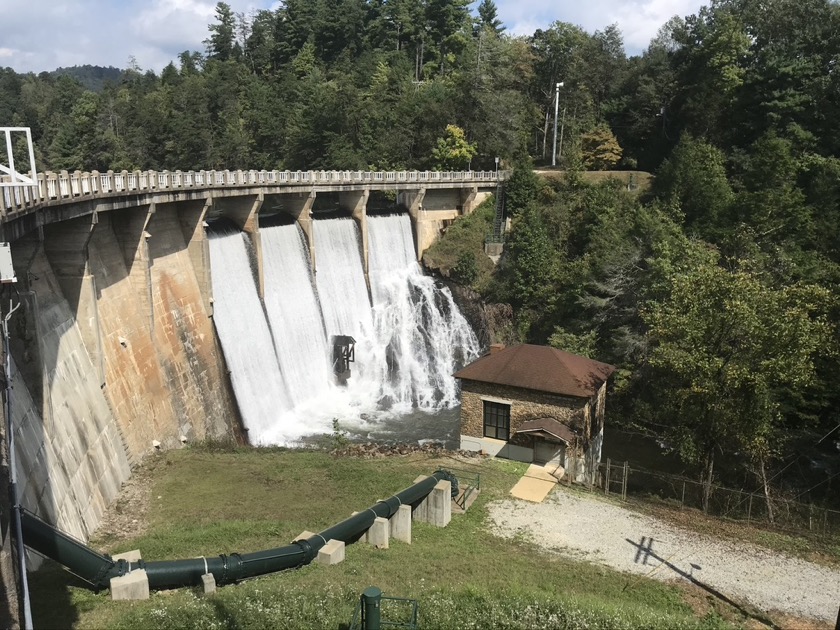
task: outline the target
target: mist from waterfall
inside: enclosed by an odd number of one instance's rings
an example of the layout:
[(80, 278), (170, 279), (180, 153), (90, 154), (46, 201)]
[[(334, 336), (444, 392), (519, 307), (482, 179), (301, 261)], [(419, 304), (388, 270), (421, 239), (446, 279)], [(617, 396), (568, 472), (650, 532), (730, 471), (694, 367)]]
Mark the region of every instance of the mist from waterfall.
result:
[[(410, 220), (407, 215), (368, 216), (370, 296), (365, 278), (360, 233), (356, 221), (346, 218), (313, 220), (313, 238), (316, 245), (316, 271), (313, 283), (309, 253), (303, 233), (297, 224), (261, 228), (266, 311), (285, 389), (291, 393), (276, 402), (266, 417), (267, 428), (259, 433), (265, 443), (285, 444), (307, 435), (332, 432), (333, 418), (356, 435), (381, 428), (382, 423), (398, 423), (408, 414), (420, 412), (432, 414), (458, 406), (457, 385), (452, 373), (479, 354), (479, 342), (456, 306), (449, 291), (423, 274), (416, 260)], [(345, 387), (335, 384), (331, 366), (332, 335), (351, 335), (356, 341), (352, 374)], [(240, 280), (230, 282), (255, 286), (252, 274), (239, 269)], [(217, 261), (213, 257), (214, 296), (216, 293)], [(227, 358), (230, 343), (223, 345)], [(257, 308), (249, 301), (248, 310)]]

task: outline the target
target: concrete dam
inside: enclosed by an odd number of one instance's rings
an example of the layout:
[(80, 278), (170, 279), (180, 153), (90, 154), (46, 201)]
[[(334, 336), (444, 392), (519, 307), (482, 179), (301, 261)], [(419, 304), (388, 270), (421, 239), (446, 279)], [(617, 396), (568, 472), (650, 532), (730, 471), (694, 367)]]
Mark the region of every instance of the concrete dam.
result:
[[(330, 431), (332, 417), (362, 424), (415, 409), (430, 411), (457, 403), (452, 370), (478, 352), (477, 341), (447, 293), (421, 273), (417, 260), (447, 222), (470, 211), (494, 190), (501, 178), (495, 173), (226, 172), (41, 174), (37, 186), (0, 190), (3, 239), (10, 243), (17, 283), (3, 285), (0, 301), (5, 316), (17, 302), (22, 306), (9, 318), (11, 355), (10, 410), (16, 440), (18, 491), (22, 506), (72, 535), (86, 541), (133, 466), (152, 450), (207, 439), (234, 439), (255, 444), (288, 443), (312, 433)], [(350, 335), (356, 340), (356, 358), (348, 387), (335, 384), (331, 370), (329, 341), (333, 335)], [(372, 211), (377, 204), (389, 212)]]

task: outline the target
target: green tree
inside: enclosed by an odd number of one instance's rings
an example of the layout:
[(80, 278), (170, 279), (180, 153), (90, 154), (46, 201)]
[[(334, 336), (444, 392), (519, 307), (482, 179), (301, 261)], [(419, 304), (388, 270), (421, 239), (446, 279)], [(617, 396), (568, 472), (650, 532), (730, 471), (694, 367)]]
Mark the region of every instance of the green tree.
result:
[(799, 244), (809, 243), (813, 235), (813, 222), (811, 214), (805, 203), (805, 196), (798, 184), (799, 172), (799, 163), (791, 142), (770, 132), (755, 142), (742, 161), (743, 170), (739, 178), (742, 189), (736, 197), (734, 207), (735, 219), (750, 226), (755, 230), (759, 243), (778, 243), (782, 241)]
[(208, 57), (220, 61), (237, 60), (241, 57), (242, 49), (236, 37), (236, 18), (229, 4), (221, 1), (217, 3), (215, 13), (217, 22), (208, 26), (211, 36), (204, 42), (207, 47)]
[(511, 232), (506, 244), (501, 264), (508, 299), (519, 307), (547, 309), (553, 301), (552, 287), (555, 277), (556, 258), (549, 234), (536, 207), (532, 204), (525, 207), (514, 221)]
[(655, 182), (655, 189), (660, 198), (679, 207), (683, 214), (686, 226), (692, 229), (699, 230), (700, 234), (708, 238), (720, 224), (728, 219), (730, 207), (734, 199), (734, 194), (727, 178), (725, 167), (725, 155), (717, 148), (701, 140), (695, 139), (688, 134), (684, 134), (669, 157), (661, 166)]
[(505, 184), (505, 205), (506, 213), (511, 216), (515, 216), (519, 213), (526, 207), (535, 201), (540, 187), (540, 182), (539, 178), (534, 171), (530, 163), (527, 163), (515, 166), (511, 175)]
[(506, 30), (500, 19), (498, 19), (496, 3), (492, 0), (481, 0), (477, 10), (478, 14), (476, 24), (479, 31), (483, 28), (486, 27), (496, 34), (499, 35)]
[(702, 464), (705, 490), (702, 504), (707, 509), (717, 454), (745, 457), (763, 484), (770, 504), (767, 466), (784, 437), (781, 432), (780, 394), (786, 390), (803, 390), (815, 377), (815, 358), (831, 340), (831, 326), (825, 317), (830, 298), (827, 290), (814, 286), (795, 285), (776, 289), (766, 286), (757, 275), (741, 271), (731, 272), (711, 263), (673, 276), (668, 298), (652, 302), (642, 315), (648, 325), (651, 348), (648, 363), (655, 375), (656, 397), (661, 418), (668, 420), (667, 437), (685, 461)]
[(564, 82), (560, 95), (560, 109), (569, 111), (566, 124), (567, 135), (578, 134), (582, 125), (594, 123), (594, 104), (590, 91), (586, 88), (587, 82), (590, 36), (580, 27), (569, 23), (554, 22), (548, 30), (537, 29), (532, 38), (532, 53), (534, 57), (534, 69), (529, 91), (532, 101), (538, 106), (539, 116), (533, 123), (538, 130), (540, 140), (538, 153), (544, 160), (551, 155), (552, 122), (555, 105), (555, 91), (557, 83)]
[(446, 127), (445, 135), (437, 140), (437, 145), (432, 154), (432, 159), (436, 170), (464, 170), (469, 166), (470, 162), (477, 152), (476, 145), (467, 142), (464, 130), (457, 126), (451, 124)]
[(614, 167), (621, 160), (622, 150), (615, 136), (607, 125), (603, 124), (584, 134), (580, 138), (583, 162), (587, 169), (594, 170), (607, 170)]

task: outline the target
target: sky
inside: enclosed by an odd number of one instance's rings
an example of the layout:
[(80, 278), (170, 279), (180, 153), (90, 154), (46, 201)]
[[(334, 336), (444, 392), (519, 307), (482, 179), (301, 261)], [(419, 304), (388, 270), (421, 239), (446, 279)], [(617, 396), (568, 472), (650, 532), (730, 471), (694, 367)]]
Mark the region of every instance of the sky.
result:
[[(213, 21), (216, 0), (0, 0), (0, 67), (10, 67), (19, 72), (52, 70), (58, 67), (87, 64), (125, 68), (132, 57), (141, 68), (158, 72), (184, 49), (204, 51), (203, 41), (208, 37), (207, 25)], [(637, 54), (644, 50), (661, 25), (674, 15), (685, 16), (696, 12), (704, 2), (700, 0), (496, 0), (499, 17), (512, 35), (531, 35), (538, 28), (547, 28), (555, 21), (571, 22), (592, 33), (615, 22), (622, 31), (627, 54)], [(259, 9), (277, 7), (277, 0), (228, 0), (234, 11), (247, 13)]]

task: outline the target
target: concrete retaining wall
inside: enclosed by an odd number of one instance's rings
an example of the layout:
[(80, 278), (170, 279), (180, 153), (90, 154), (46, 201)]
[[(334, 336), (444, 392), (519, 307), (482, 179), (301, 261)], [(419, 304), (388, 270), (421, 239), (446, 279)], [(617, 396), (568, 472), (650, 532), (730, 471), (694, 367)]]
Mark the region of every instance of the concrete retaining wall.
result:
[(22, 332), (13, 345), (13, 355), (17, 355), (13, 372), (12, 418), (17, 438), (18, 476), (23, 505), (75, 536), (86, 539), (97, 526), (102, 514), (129, 475), (128, 458), (108, 403), (101, 389), (96, 369), (91, 361), (75, 318), (44, 253), (39, 251), (33, 255), (31, 294), (23, 296), (25, 313), (21, 313), (17, 332)]
[(102, 514), (130, 473), (130, 466), (152, 450), (155, 439), (165, 448), (179, 446), (181, 435), (189, 440), (232, 437), (236, 413), (207, 307), (209, 296), (204, 295), (192, 261), (202, 259), (190, 251), (184, 236), (184, 219), (174, 204), (157, 208), (146, 206), (88, 216), (53, 224), (14, 242), (12, 248), (23, 306), (11, 319), (12, 353), (15, 363), (11, 410), (17, 438), (18, 474), (23, 506), (85, 541), (97, 527)]

